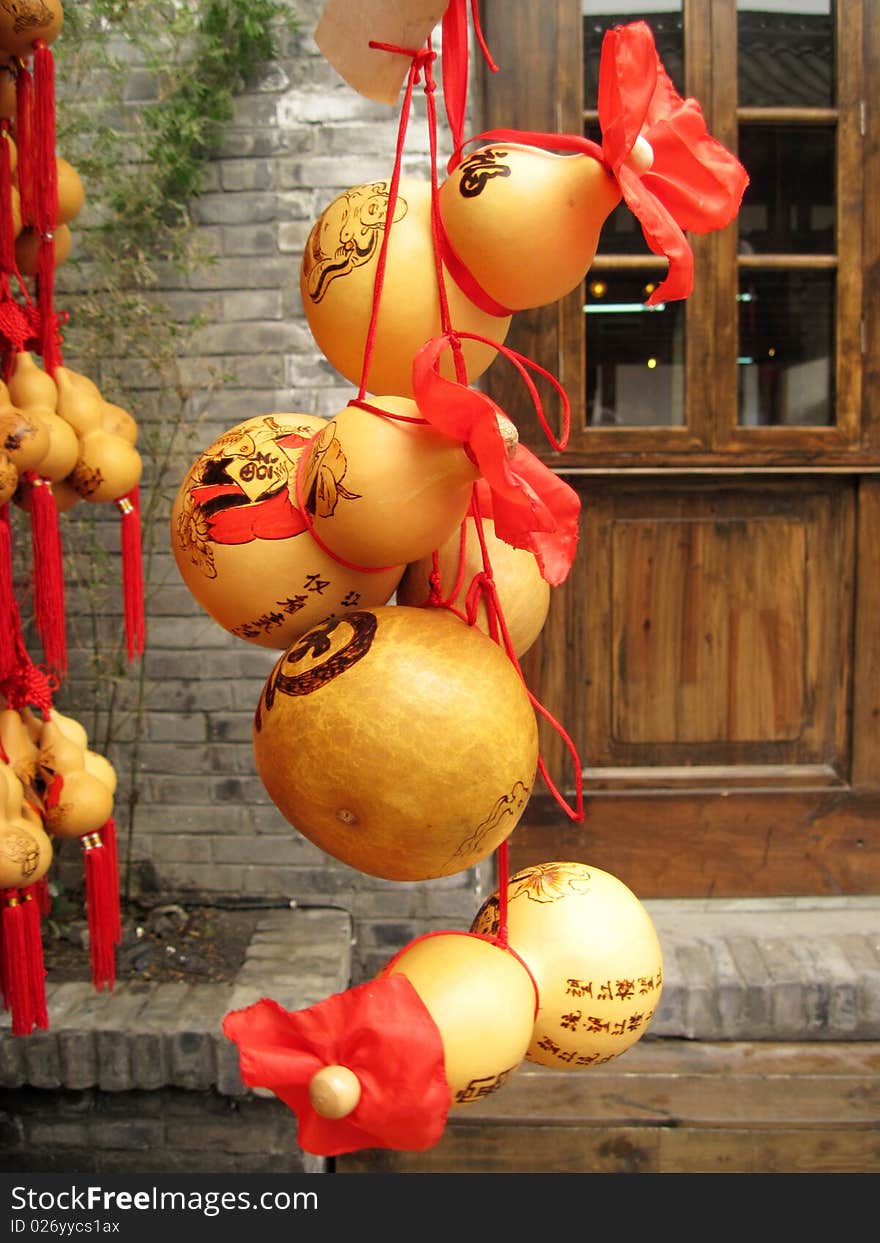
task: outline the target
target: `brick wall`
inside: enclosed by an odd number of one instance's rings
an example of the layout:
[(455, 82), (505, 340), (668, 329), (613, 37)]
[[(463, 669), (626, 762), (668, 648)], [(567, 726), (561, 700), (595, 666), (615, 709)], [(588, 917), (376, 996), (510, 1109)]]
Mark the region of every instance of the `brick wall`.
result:
[[(239, 96), (210, 163), (205, 191), (195, 204), (200, 236), (214, 258), (185, 282), (168, 278), (162, 300), (181, 324), (195, 314), (208, 321), (179, 360), (182, 379), (192, 390), (186, 406), (191, 438), (160, 478), (145, 476), (142, 489), (158, 489), (163, 497), (150, 569), (144, 731), (136, 756), (137, 803), (132, 840), (136, 884), (174, 894), (205, 893), (342, 905), (355, 918), (355, 977), (369, 974), (412, 936), (431, 927), (466, 927), (482, 899), (476, 870), (435, 882), (404, 883), (377, 881), (331, 859), (294, 831), (274, 808), (255, 772), (250, 723), (263, 682), (278, 655), (227, 634), (196, 605), (176, 571), (166, 531), (170, 504), (192, 459), (220, 433), (249, 415), (274, 411), (300, 411), (329, 416), (344, 405), (354, 391), (318, 352), (303, 315), (297, 280), (302, 249), (315, 217), (342, 188), (391, 174), (399, 111), (364, 99), (343, 82), (318, 51), (312, 36), (322, 5), (318, 0), (296, 0), (301, 31), (285, 38), (278, 62), (267, 67), (256, 86)], [(71, 619), (71, 677), (58, 702), (62, 709), (80, 717), (90, 707), (87, 644), (87, 602), (73, 593), (68, 602)], [(125, 841), (132, 728), (125, 715), (137, 698), (137, 670), (133, 668), (118, 689), (111, 756), (121, 775), (116, 809)], [(133, 358), (122, 367), (133, 393), (128, 405), (146, 431), (160, 415), (154, 378)], [(403, 172), (428, 175), (424, 97), (415, 103)], [(96, 295), (72, 264), (59, 271), (59, 302), (75, 319), (79, 299)], [(150, 78), (134, 62), (128, 88), (133, 108), (154, 94)], [(103, 523), (112, 577), (117, 539), (115, 512)], [(58, 79), (64, 83), (63, 37), (55, 48)], [(105, 608), (119, 609), (119, 599), (111, 593)], [(67, 868), (79, 867), (67, 851)]]

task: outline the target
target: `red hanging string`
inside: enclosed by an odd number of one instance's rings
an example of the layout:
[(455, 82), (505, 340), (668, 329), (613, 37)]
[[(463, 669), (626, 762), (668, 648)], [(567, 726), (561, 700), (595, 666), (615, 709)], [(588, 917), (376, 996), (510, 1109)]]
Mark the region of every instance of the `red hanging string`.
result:
[(358, 397), (365, 398), (370, 365), (374, 348), (390, 235), (398, 196), (403, 154), (411, 107), (414, 87), (423, 66), (433, 59), (434, 53), (428, 48), (413, 50), (370, 40), (369, 47), (410, 57), (411, 61), (400, 115), (395, 159), (389, 185), (386, 215), (374, 282), (372, 311), (365, 342), (363, 364)]
[[(468, 25), (468, 0), (450, 0), (442, 19), (442, 54), (443, 92), (447, 118), (455, 150), (459, 150), (463, 142), (469, 70)], [(489, 70), (494, 73), (498, 71), (498, 67), (492, 59), (481, 28), (477, 0), (469, 0), (475, 36)]]
[(38, 261), (37, 294), (41, 320), (41, 352), (47, 372), (52, 375), (61, 361), (57, 322), (54, 309), (55, 249), (55, 231), (57, 220), (57, 183), (54, 60), (51, 50), (43, 40), (37, 40), (34, 46), (34, 141), (33, 196), (34, 224), (40, 235)]

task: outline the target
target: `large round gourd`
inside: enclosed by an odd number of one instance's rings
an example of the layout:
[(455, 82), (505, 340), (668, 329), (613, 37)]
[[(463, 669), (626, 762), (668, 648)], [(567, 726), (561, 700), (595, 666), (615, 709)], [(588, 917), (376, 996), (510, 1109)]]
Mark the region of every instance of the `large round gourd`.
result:
[[(304, 251), (300, 274), (300, 290), (305, 314), (317, 344), (331, 364), (355, 386), (361, 383), (368, 331), (373, 311), (374, 290), (389, 201), (389, 182), (381, 181), (349, 188), (329, 204), (314, 225)], [(426, 341), (441, 334), (440, 306), (431, 222), (431, 185), (413, 178), (401, 178), (391, 227), (375, 337), (365, 387), (368, 392), (412, 396), (412, 360)], [(476, 307), (445, 272), (444, 278), (452, 326), (457, 331), (475, 333), (501, 345), (510, 326), (510, 316), (494, 316)], [(498, 351), (490, 344), (465, 340), (461, 347), (469, 383), (488, 368)], [(449, 379), (455, 378), (454, 360), (447, 354), (440, 370)]]
[[(607, 871), (578, 862), (561, 861), (541, 864), (519, 871), (508, 881), (507, 940), (528, 966), (537, 984), (540, 1005), (526, 1060), (560, 1069), (578, 1069), (604, 1063), (626, 1051), (644, 1035), (659, 1003), (662, 985), (662, 953), (656, 931), (646, 908), (625, 884)], [(472, 931), (493, 936), (498, 928), (498, 892), (482, 906), (472, 925)]]
[(333, 618), (307, 632), (280, 658), (265, 684), (255, 715), (253, 738), (257, 770), (267, 792), (289, 822), (324, 851), (363, 873), (393, 880), (425, 880), (464, 871), (489, 855), (516, 827), (532, 790), (538, 759), (537, 721), (522, 680), (502, 650), (482, 633), (444, 610), (414, 609), (394, 605)]
[(320, 548), (310, 536), (305, 518), (297, 505), (294, 475), (303, 449), (327, 423), (322, 417), (295, 413), (258, 415), (238, 424), (218, 438), (197, 458), (183, 480), (171, 511), (171, 545), (180, 574), (195, 600), (222, 628), (256, 645), (283, 650), (299, 635), (333, 613), (340, 615), (366, 605), (383, 604), (391, 597), (403, 571), (403, 564), (373, 573), (350, 569)]

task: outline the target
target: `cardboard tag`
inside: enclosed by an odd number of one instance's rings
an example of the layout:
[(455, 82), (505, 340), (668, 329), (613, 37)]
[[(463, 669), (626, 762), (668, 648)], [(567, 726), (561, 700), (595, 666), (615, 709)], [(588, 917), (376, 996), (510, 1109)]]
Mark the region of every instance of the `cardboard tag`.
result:
[(361, 0), (356, 4), (349, 0), (327, 0), (315, 33), (315, 40), (322, 54), (345, 81), (361, 94), (375, 102), (395, 104), (411, 64), (411, 58), (368, 47), (371, 40), (416, 50), (421, 48), (448, 6), (449, 0)]

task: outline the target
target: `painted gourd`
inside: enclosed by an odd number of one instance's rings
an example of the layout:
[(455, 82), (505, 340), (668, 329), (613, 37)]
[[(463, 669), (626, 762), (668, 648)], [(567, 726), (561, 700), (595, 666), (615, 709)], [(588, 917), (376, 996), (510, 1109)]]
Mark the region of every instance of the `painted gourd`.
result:
[(198, 604), (224, 629), (256, 645), (283, 650), (305, 631), (332, 614), (342, 616), (361, 607), (384, 603), (392, 596), (403, 570), (402, 564), (374, 573), (349, 569), (318, 546), (310, 535), (305, 517), (296, 502), (295, 473), (303, 449), (326, 424), (324, 418), (298, 413), (260, 415), (238, 424), (214, 441), (194, 462), (180, 486), (171, 514), (171, 545), (181, 577)]
[[(645, 907), (623, 882), (603, 870), (577, 862), (551, 862), (524, 869), (509, 879), (507, 926), (510, 947), (523, 957), (536, 982), (540, 1004), (526, 1060), (560, 1069), (574, 1070), (604, 1063), (626, 1051), (644, 1035), (659, 1003), (662, 985), (662, 953), (656, 930)], [(472, 925), (472, 931), (493, 936), (498, 926), (498, 892), (482, 906)]]
[(256, 766), (267, 793), (289, 822), (320, 848), (360, 872), (393, 880), (424, 880), (464, 871), (492, 853), (514, 831), (530, 795), (537, 767), (537, 727), (534, 711), (520, 676), (497, 644), (444, 609), (412, 609), (396, 605), (355, 612), (331, 619), (307, 632), (280, 658), (264, 686), (255, 715), (253, 737)]
[[(389, 200), (389, 182), (380, 181), (350, 188), (330, 203), (315, 223), (304, 250), (299, 278), (302, 304), (315, 341), (333, 367), (356, 386), (361, 384), (368, 331), (373, 311), (374, 289)], [(369, 392), (412, 396), (412, 361), (419, 348), (442, 332), (431, 222), (431, 183), (402, 177), (391, 226), (374, 343), (364, 389)], [(468, 382), (473, 382), (491, 364), (508, 330), (511, 316), (493, 316), (475, 306), (446, 273), (444, 277), (452, 328), (486, 337), (491, 344), (464, 340), (462, 347)], [(441, 373), (454, 379), (454, 361), (446, 356)]]
[(354, 404), (346, 407), (327, 423), (310, 447), (302, 469), (301, 498), (312, 519), (314, 535), (335, 554), (358, 566), (402, 565), (432, 551), (459, 525), (467, 510), (478, 472), (461, 443), (419, 420), (419, 409), (410, 398), (381, 396), (369, 404), (404, 418), (384, 417)]
[(483, 291), (500, 304), (514, 311), (546, 305), (559, 300), (579, 284), (593, 261), (603, 223), (621, 198), (616, 181), (600, 162), (587, 154), (560, 154), (516, 143), (498, 143), (477, 149), (465, 159), (443, 183), (439, 192), (440, 214), (450, 246)]
[(536, 1002), (535, 989), (528, 971), (515, 956), (500, 946), (462, 932), (441, 932), (416, 939), (396, 955), (381, 974), (401, 973), (409, 979), (437, 1025), (443, 1043), (445, 1070), (453, 1107), (477, 1102), (500, 1087), (523, 1060), (531, 1038)]

